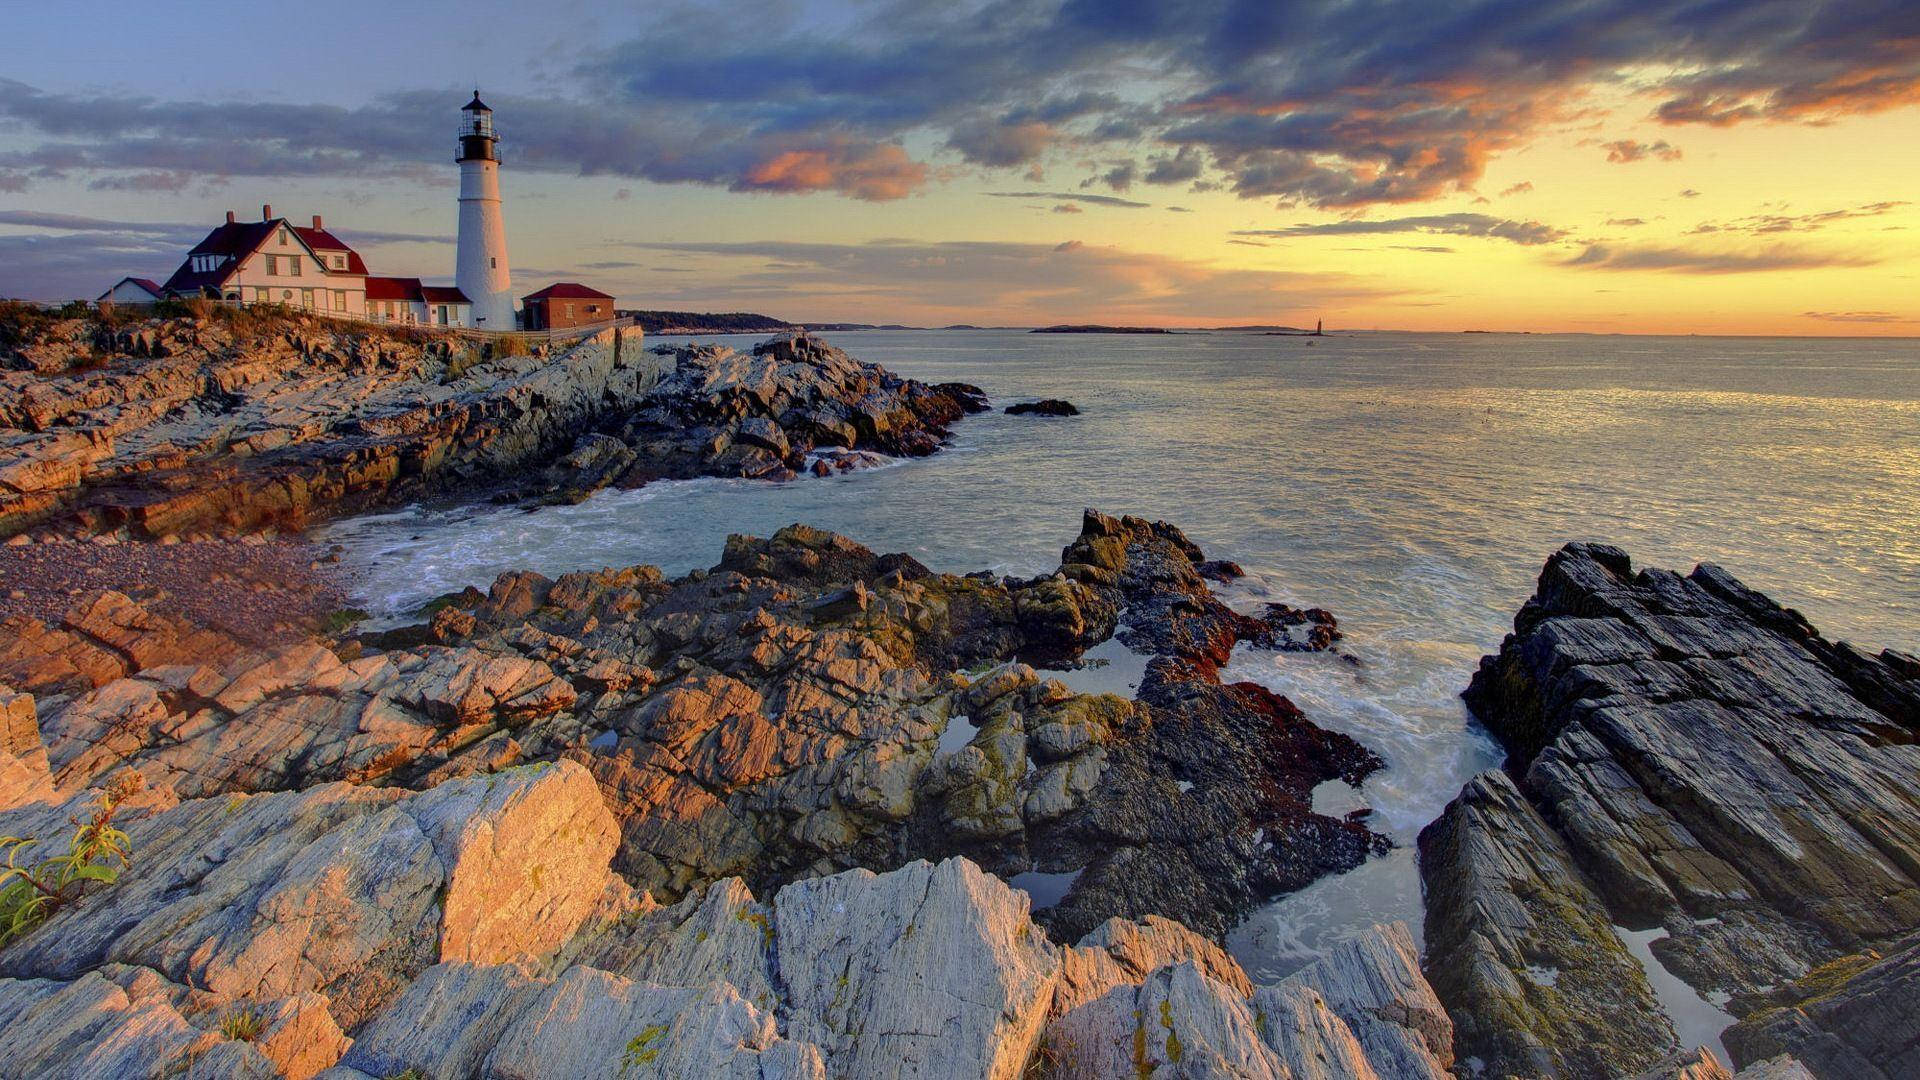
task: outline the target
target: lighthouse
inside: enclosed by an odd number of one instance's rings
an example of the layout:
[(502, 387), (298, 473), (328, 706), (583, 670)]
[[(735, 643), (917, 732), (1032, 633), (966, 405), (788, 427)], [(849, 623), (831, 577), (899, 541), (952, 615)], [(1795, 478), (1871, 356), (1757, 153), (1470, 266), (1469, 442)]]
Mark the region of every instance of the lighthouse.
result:
[(509, 264), (498, 183), (498, 138), (493, 126), (492, 111), (480, 98), (476, 89), (473, 99), (463, 107), (457, 161), (461, 170), (457, 245), (456, 286), (471, 302), (475, 327), (487, 330), (515, 330)]

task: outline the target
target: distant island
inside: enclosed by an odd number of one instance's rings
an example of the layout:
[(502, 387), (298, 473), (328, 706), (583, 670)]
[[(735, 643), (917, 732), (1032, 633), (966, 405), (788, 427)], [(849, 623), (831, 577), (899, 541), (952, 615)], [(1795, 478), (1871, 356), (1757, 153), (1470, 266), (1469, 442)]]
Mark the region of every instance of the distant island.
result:
[(615, 316), (630, 317), (648, 334), (759, 334), (783, 332), (799, 329), (797, 324), (756, 313), (707, 313), (616, 309)]
[(1164, 328), (1111, 326), (1094, 324), (1063, 324), (1033, 329), (1029, 333), (1078, 334), (1169, 334), (1174, 332)]

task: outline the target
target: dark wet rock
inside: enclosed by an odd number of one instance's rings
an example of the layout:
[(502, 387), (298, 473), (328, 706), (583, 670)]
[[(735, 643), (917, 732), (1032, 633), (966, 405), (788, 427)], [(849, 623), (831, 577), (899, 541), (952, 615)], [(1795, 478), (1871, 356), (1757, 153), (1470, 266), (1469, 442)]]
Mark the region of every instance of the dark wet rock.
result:
[[(1551, 886), (1541, 902), (1564, 905), (1579, 889), (1591, 889), (1612, 921), (1632, 928), (1664, 927), (1669, 934), (1652, 945), (1657, 958), (1702, 994), (1729, 994), (1729, 1009), (1752, 1022), (1773, 988), (1862, 949), (1891, 949), (1920, 925), (1920, 683), (1908, 658), (1892, 651), (1876, 655), (1822, 638), (1798, 613), (1780, 607), (1710, 564), (1686, 575), (1634, 568), (1618, 548), (1574, 543), (1552, 557), (1499, 654), (1484, 660), (1465, 697), (1478, 716), (1506, 747), (1519, 790), (1561, 843), (1578, 872)], [(1815, 1049), (1829, 1020), (1774, 1020), (1769, 1039), (1824, 1076), (1860, 1075), (1823, 1066)], [(1848, 998), (1852, 1007), (1885, 1009), (1894, 1020), (1920, 1032), (1920, 998), (1880, 1001), (1870, 981)], [(1456, 986), (1441, 988), (1464, 1032), (1488, 1021), (1462, 1017), (1477, 1006)], [(1877, 1069), (1901, 1059), (1889, 1043), (1869, 1039), (1856, 1051)], [(1429, 905), (1429, 924), (1463, 918), (1460, 898), (1441, 895)], [(1492, 967), (1480, 980), (1483, 998), (1501, 979)], [(1507, 851), (1494, 830), (1486, 842)]]
[(1033, 415), (1049, 417), (1067, 417), (1079, 415), (1079, 409), (1067, 401), (1056, 399), (1043, 399), (1038, 401), (1016, 403), (1005, 408), (1004, 412), (1009, 415)]
[(1862, 1080), (1889, 1080), (1920, 1075), (1920, 933), (1890, 945), (1885, 956), (1872, 949), (1827, 963), (1794, 983), (1772, 992), (1723, 1037), (1737, 1064), (1746, 1065), (1789, 1053), (1819, 1077), (1856, 1077)]
[(1228, 560), (1213, 559), (1203, 561), (1195, 567), (1200, 576), (1209, 580), (1223, 583), (1237, 580), (1246, 576), (1244, 569), (1238, 563)]
[[(1172, 526), (1090, 512), (1057, 573), (1025, 582), (936, 574), (908, 556), (876, 554), (848, 538), (798, 525), (766, 538), (732, 537), (715, 567), (669, 581), (651, 566), (547, 577), (522, 571), (442, 600), (424, 623), (331, 646), (313, 643), (217, 659), (153, 650), (154, 664), (117, 665), (40, 702), (39, 726), (55, 780), (68, 791), (135, 770), (170, 799), (293, 788), (338, 780), (421, 788), (530, 761), (570, 758), (591, 771), (621, 827), (615, 869), (658, 898), (674, 898), (727, 875), (761, 888), (853, 867), (888, 869), (913, 859), (965, 854), (998, 873), (1079, 873), (1063, 901), (1039, 917), (1064, 941), (1113, 916), (1170, 915), (1217, 935), (1253, 904), (1359, 862), (1386, 844), (1360, 824), (1312, 813), (1311, 789), (1331, 778), (1357, 782), (1380, 760), (1349, 737), (1320, 730), (1287, 700), (1251, 684), (1222, 685), (1217, 665), (1262, 623), (1220, 605), (1193, 568), (1201, 553)], [(1112, 635), (1124, 607), (1130, 639), (1155, 655), (1138, 700), (1074, 693), (1021, 661), (1069, 660)]]
[(1615, 934), (1605, 907), (1582, 879), (1566, 846), (1502, 771), (1477, 776), (1419, 837), (1421, 870), (1426, 892), (1426, 971), (1454, 1020), (1458, 1055), (1482, 1060), (1491, 1076), (1559, 1076), (1597, 1080), (1640, 1072), (1679, 1047), (1640, 967)]
[(973, 415), (991, 410), (990, 400), (982, 389), (971, 384), (956, 382), (947, 382), (934, 385), (934, 389), (951, 397), (960, 403), (966, 413)]

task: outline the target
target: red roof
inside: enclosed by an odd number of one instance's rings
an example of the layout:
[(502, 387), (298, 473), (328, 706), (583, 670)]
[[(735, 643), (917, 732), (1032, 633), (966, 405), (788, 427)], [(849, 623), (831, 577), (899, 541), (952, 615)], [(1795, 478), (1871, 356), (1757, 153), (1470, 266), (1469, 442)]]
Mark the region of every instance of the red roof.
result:
[(613, 296), (580, 284), (571, 282), (559, 282), (526, 296), (522, 300), (531, 301), (549, 299), (597, 299), (614, 300)]
[(366, 278), (366, 297), (368, 301), (401, 301), (440, 304), (444, 303), (469, 304), (469, 299), (457, 287), (443, 286), (424, 286), (419, 278), (370, 277)]
[(379, 277), (369, 276), (365, 283), (365, 298), (370, 301), (419, 301), (422, 288), (421, 279), (413, 278)]
[(330, 273), (340, 273), (366, 275), (368, 271), (359, 254), (337, 238), (327, 230), (294, 226), (294, 230), (314, 251), (343, 252), (348, 256), (348, 268), (344, 271), (336, 270), (329, 263), (328, 268)]
[[(277, 218), (273, 221), (237, 223), (229, 222), (218, 226), (190, 251), (188, 257), (166, 282), (164, 291), (184, 294), (197, 294), (207, 288), (217, 288), (231, 276), (240, 261), (257, 249), (274, 233), (281, 223)], [(193, 256), (218, 255), (225, 257), (215, 269), (207, 271), (192, 270)]]

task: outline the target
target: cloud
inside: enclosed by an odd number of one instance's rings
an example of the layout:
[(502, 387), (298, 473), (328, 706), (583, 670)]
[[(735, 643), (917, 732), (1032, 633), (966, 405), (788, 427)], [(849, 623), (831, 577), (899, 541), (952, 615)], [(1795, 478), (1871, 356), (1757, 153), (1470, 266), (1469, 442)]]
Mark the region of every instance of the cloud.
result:
[[(1027, 170), (1066, 145), (1096, 160), (1145, 153), (1141, 183), (1208, 182), (1250, 198), (1337, 209), (1419, 202), (1472, 189), (1491, 162), (1628, 86), (1663, 124), (1818, 123), (1920, 103), (1920, 15), (1900, 0), (1710, 3), (1693, 0), (1601, 0), (1533, 6), (1502, 0), (1384, 0), (1359, 6), (1343, 0), (1165, 0), (1159, 3), (991, 0), (958, 6), (875, 0), (846, 12), (804, 2), (767, 2), (744, 14), (737, 5), (651, 4), (625, 38), (584, 45), (541, 93), (492, 99), (520, 169), (785, 193), (829, 192), (857, 199), (894, 199), (923, 189), (941, 175), (937, 156), (985, 169)], [(450, 88), (412, 87), (346, 106), (165, 99), (129, 94), (56, 93), (0, 79), (0, 119), (10, 130), (0, 161), (0, 187), (73, 174), (87, 181), (184, 173), (202, 177), (444, 177)]]
[(1125, 161), (1114, 166), (1105, 173), (1082, 182), (1083, 188), (1092, 186), (1096, 182), (1103, 183), (1113, 190), (1123, 192), (1130, 190), (1138, 175), (1137, 165), (1131, 161)]
[(1835, 222), (1859, 218), (1878, 217), (1909, 205), (1908, 201), (1881, 201), (1856, 207), (1801, 214), (1761, 214), (1720, 222), (1702, 222), (1690, 231), (1697, 234), (1736, 232), (1759, 234), (1817, 230)]
[(1281, 229), (1236, 231), (1235, 235), (1281, 237), (1414, 233), (1479, 237), (1505, 240), (1525, 246), (1549, 243), (1565, 238), (1565, 231), (1538, 222), (1496, 218), (1490, 215), (1462, 212), (1442, 215), (1415, 216), (1381, 220), (1350, 220), (1317, 224), (1299, 224)]
[(1177, 205), (1170, 205), (1165, 208), (1168, 212), (1179, 213), (1192, 213), (1191, 208)]
[(1808, 311), (1802, 313), (1802, 317), (1830, 322), (1853, 323), (1908, 323), (1916, 320), (1883, 311), (1867, 311), (1833, 312)]
[(1110, 196), (1081, 193), (1030, 191), (1016, 192), (988, 192), (989, 197), (1004, 198), (1036, 199), (1080, 202), (1100, 206), (1133, 209), (1148, 208), (1152, 204)]
[(1058, 214), (1079, 214), (1084, 212), (1082, 207), (1076, 204), (1070, 203), (1061, 203), (1054, 205), (1051, 209), (1052, 212)]
[(1149, 166), (1144, 178), (1146, 184), (1167, 185), (1191, 182), (1200, 178), (1205, 168), (1204, 154), (1190, 146), (1182, 146), (1173, 155), (1159, 155), (1149, 159)]
[(957, 127), (950, 133), (946, 145), (959, 152), (966, 161), (986, 166), (1007, 167), (1025, 164), (1040, 156), (1056, 140), (1057, 134), (1051, 124), (1035, 121), (1020, 123), (984, 121), (970, 121)]
[(1503, 190), (1498, 194), (1502, 197), (1509, 197), (1532, 192), (1534, 188), (1532, 181), (1521, 181)]
[(1876, 265), (1880, 259), (1867, 255), (1812, 251), (1779, 246), (1755, 251), (1706, 251), (1683, 248), (1657, 247), (1614, 248), (1608, 245), (1591, 244), (1579, 255), (1561, 262), (1563, 266), (1624, 271), (1654, 271), (1714, 275)]
[(830, 145), (787, 149), (751, 166), (729, 186), (735, 191), (804, 192), (831, 190), (863, 200), (882, 201), (904, 198), (925, 183), (929, 166), (911, 159), (903, 148), (895, 144), (836, 140)]
[(1626, 138), (1603, 144), (1607, 152), (1607, 161), (1619, 164), (1631, 163), (1653, 158), (1663, 161), (1674, 161), (1683, 158), (1682, 150), (1663, 139), (1649, 144)]
[(1623, 217), (1606, 219), (1605, 224), (1609, 226), (1628, 227), (1638, 227), (1647, 224), (1646, 220), (1638, 217)]
[(1678, 193), (1680, 197), (1687, 198), (1698, 198), (1702, 193), (1697, 190), (1688, 188), (1683, 190)]

